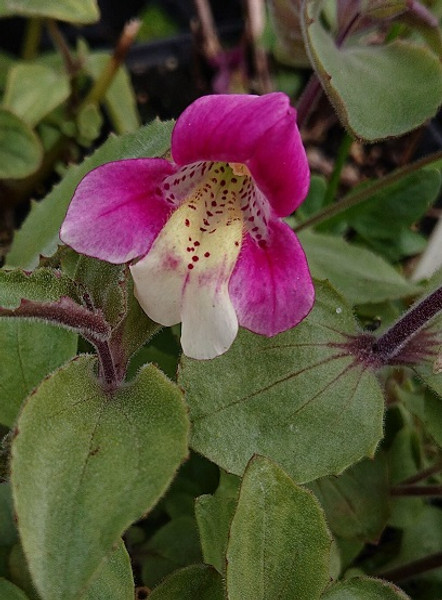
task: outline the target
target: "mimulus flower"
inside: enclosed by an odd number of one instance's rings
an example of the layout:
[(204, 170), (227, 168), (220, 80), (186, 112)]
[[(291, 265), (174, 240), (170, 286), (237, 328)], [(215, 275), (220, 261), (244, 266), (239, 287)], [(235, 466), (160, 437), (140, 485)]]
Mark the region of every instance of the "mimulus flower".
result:
[(130, 159), (105, 164), (88, 173), (76, 190), (60, 232), (61, 239), (78, 252), (114, 263), (123, 263), (138, 258), (130, 267), (135, 284), (135, 294), (144, 311), (155, 321), (167, 327), (182, 322), (181, 344), (185, 355), (200, 359), (213, 358), (225, 352), (235, 339), (239, 325), (259, 334), (273, 336), (296, 325), (310, 312), (314, 298), (314, 290), (304, 253), (293, 231), (280, 219), (294, 211), (304, 199), (309, 185), (309, 172), (305, 153), (296, 124), (296, 113), (283, 93), (272, 93), (261, 97), (245, 95), (217, 95), (202, 97), (187, 108), (177, 121), (172, 136), (171, 150), (173, 162), (158, 158)]

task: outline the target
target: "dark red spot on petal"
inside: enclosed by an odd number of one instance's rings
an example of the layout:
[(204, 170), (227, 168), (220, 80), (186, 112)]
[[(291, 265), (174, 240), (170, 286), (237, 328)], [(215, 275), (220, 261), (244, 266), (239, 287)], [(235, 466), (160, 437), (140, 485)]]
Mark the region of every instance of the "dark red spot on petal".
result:
[(267, 244), (265, 240), (259, 240), (258, 243), (259, 247), (264, 248), (268, 245)]
[(210, 256), (210, 252), (206, 252), (204, 255), (205, 258), (206, 256), (206, 258)]
[(190, 270), (194, 268), (194, 265), (190, 263), (189, 265), (188, 263), (188, 269)]
[(189, 219), (185, 219), (185, 226), (189, 227), (190, 226), (190, 222)]
[(192, 261), (194, 262), (198, 262), (199, 258), (198, 256), (192, 256)]
[(196, 246), (200, 246), (200, 242), (199, 241), (195, 241), (194, 245)]

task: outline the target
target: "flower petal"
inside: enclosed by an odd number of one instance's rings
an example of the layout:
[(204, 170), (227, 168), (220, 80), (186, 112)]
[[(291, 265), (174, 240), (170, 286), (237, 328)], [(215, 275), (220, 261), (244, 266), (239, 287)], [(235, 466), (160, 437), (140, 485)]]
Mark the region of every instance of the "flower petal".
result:
[(276, 92), (259, 97), (247, 95), (213, 95), (200, 98), (185, 110), (176, 123), (172, 136), (172, 152), (174, 160), (180, 165), (198, 162), (204, 160), (243, 163), (248, 167), (257, 185), (267, 198), (278, 216), (286, 216), (295, 210), (306, 196), (309, 185), (309, 170), (305, 152), (296, 123), (296, 111), (290, 106), (288, 97), (284, 93)]
[(278, 220), (272, 220), (269, 225), (269, 230), (266, 245), (261, 247), (248, 235), (244, 238), (240, 255), (230, 281), (229, 288), (230, 297), (235, 308), (240, 325), (254, 332), (271, 337), (294, 326), (307, 316), (311, 309), (314, 301), (314, 290), (305, 255), (297, 238), (289, 226)]
[(167, 219), (172, 207), (162, 197), (161, 184), (165, 177), (175, 172), (176, 167), (165, 159), (130, 159), (105, 164), (88, 173), (77, 188), (60, 231), (61, 240), (78, 252), (114, 263), (122, 263), (146, 253)]
[(212, 358), (224, 352), (229, 347), (236, 335), (238, 327), (237, 317), (228, 293), (228, 283), (239, 253), (242, 230), (242, 220), (239, 206), (231, 205), (219, 215), (210, 212), (208, 218), (206, 204), (200, 197), (204, 190), (205, 181), (201, 182), (202, 187), (198, 187), (172, 215), (154, 242), (148, 254), (131, 268), (135, 284), (135, 294), (143, 309), (152, 319), (164, 325), (171, 325), (182, 321), (182, 349), (188, 356), (199, 359)]

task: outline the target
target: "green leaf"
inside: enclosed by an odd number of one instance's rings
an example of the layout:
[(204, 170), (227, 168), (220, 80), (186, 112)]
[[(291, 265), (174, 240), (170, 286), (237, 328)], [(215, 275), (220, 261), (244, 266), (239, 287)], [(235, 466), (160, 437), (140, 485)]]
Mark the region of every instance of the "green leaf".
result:
[(137, 379), (114, 392), (111, 396), (101, 388), (93, 373), (95, 359), (89, 356), (81, 356), (43, 382), (24, 407), (18, 423), (18, 433), (12, 445), (11, 479), (21, 538), (35, 585), (44, 600), (75, 600), (88, 584), (125, 529), (153, 506), (165, 491), (187, 451), (188, 421), (180, 390), (151, 365), (141, 371)]
[(4, 600), (28, 600), (28, 597), (24, 593), (24, 592), (17, 587), (12, 583), (6, 579), (0, 578), (0, 597)]
[(0, 323), (0, 422), (8, 427), (12, 427), (16, 420), (22, 403), (37, 385), (48, 375), (74, 356), (77, 350), (77, 334), (46, 324), (15, 319), (1, 318)]
[(76, 301), (80, 303), (80, 291), (74, 282), (68, 277), (56, 270), (49, 268), (38, 268), (30, 274), (19, 269), (10, 271), (4, 270), (0, 270), (0, 307), (10, 309), (14, 309), (20, 306), (21, 300), (24, 299), (36, 302), (51, 302), (56, 301), (65, 296), (72, 298)]
[(297, 327), (270, 339), (242, 330), (230, 350), (222, 356), (210, 361), (198, 361), (183, 357), (179, 377), (179, 384), (185, 391), (193, 425), (191, 445), (195, 450), (230, 472), (241, 475), (249, 459), (257, 452), (276, 461), (298, 482), (305, 482), (325, 475), (338, 473), (364, 456), (372, 456), (382, 433), (383, 398), (376, 376), (341, 347), (358, 331), (352, 312), (339, 295), (326, 284), (317, 281), (315, 307), (308, 317)]
[(38, 138), (31, 128), (21, 119), (10, 111), (0, 108), (0, 179), (18, 179), (26, 177), (30, 175), (38, 169), (41, 163), (43, 155), (42, 147)]
[(32, 127), (38, 123), (48, 114), (67, 99), (70, 93), (70, 85), (67, 75), (42, 64), (18, 64), (11, 68), (8, 74), (3, 102), (3, 106), (15, 114)]
[(225, 557), (228, 543), (230, 527), (237, 504), (240, 478), (227, 474), (222, 470), (219, 488), (214, 495), (203, 495), (196, 499), (195, 504), (195, 513), (198, 525), (202, 548), (203, 552), (204, 562), (213, 565), (223, 576), (225, 575), (226, 561)]
[(14, 514), (12, 497), (10, 484), (6, 482), (2, 482), (0, 485), (0, 547), (4, 546), (6, 547), (11, 546), (17, 542), (17, 532), (14, 520)]
[(5, 0), (4, 6), (0, 7), (0, 17), (7, 16), (41, 17), (50, 18), (75, 23), (93, 23), (98, 21), (100, 15), (96, 0), (65, 0), (61, 2), (58, 0)]
[(225, 600), (223, 585), (221, 577), (212, 567), (205, 565), (194, 565), (178, 571), (169, 576), (157, 587), (149, 594), (149, 600)]
[[(118, 71), (113, 80), (105, 96), (104, 102), (109, 113), (109, 115), (116, 132), (120, 134), (137, 131), (140, 126), (140, 121), (137, 108), (136, 99), (127, 69), (123, 65)], [(110, 58), (109, 54), (103, 53), (93, 53), (88, 56), (85, 66), (85, 70), (95, 79), (97, 79), (106, 66)]]
[(122, 541), (121, 541), (105, 562), (96, 578), (89, 587), (85, 594), (81, 598), (81, 600), (134, 600), (134, 583), (130, 558)]
[(296, 2), (289, 0), (270, 0), (269, 5), (269, 9), (274, 27), (276, 40), (275, 41), (274, 53), (277, 60), (284, 64), (292, 66), (305, 68), (310, 66), (310, 61), (306, 52), (300, 19), (300, 2)]
[(414, 232), (409, 231), (409, 227), (421, 218), (436, 199), (439, 192), (441, 181), (441, 176), (439, 170), (428, 168), (408, 175), (400, 181), (373, 195), (368, 201), (345, 212), (343, 218), (350, 227), (357, 231), (360, 236), (377, 252), (391, 261), (396, 261), (407, 255), (407, 244)]
[(389, 264), (379, 256), (364, 248), (349, 244), (340, 237), (304, 231), (298, 235), (306, 253), (312, 276), (319, 279), (328, 279), (344, 296), (352, 304), (376, 303), (417, 294), (420, 291), (418, 287), (408, 282)]
[(350, 42), (339, 49), (321, 23), (320, 16), (323, 0), (308, 0), (305, 4), (303, 19), (304, 37), (310, 57), (323, 87), (334, 106), (341, 121), (354, 137), (372, 141), (403, 134), (419, 126), (435, 114), (442, 100), (442, 66), (437, 56), (420, 45), (397, 40), (387, 45), (356, 46)]
[(27, 563), (21, 544), (18, 543), (14, 545), (9, 554), (8, 561), (8, 575), (10, 580), (27, 594), (30, 600), (41, 600), (41, 597), (37, 594), (30, 575)]
[(33, 204), (31, 211), (22, 228), (17, 232), (7, 259), (8, 266), (32, 269), (37, 265), (40, 255), (49, 256), (55, 252), (60, 242), (58, 232), (65, 215), (68, 205), (79, 182), (90, 170), (109, 161), (130, 158), (159, 156), (165, 153), (170, 145), (170, 136), (173, 122), (163, 123), (155, 121), (150, 124), (141, 128), (137, 132), (118, 137), (112, 136), (91, 156), (78, 166), (71, 167), (61, 182), (50, 193), (44, 200)]
[(142, 562), (142, 580), (147, 586), (152, 587), (160, 582), (165, 576), (181, 567), (202, 562), (201, 549), (195, 519), (189, 516), (182, 516), (172, 520), (158, 530), (141, 549), (142, 554), (147, 556)]
[(355, 539), (376, 543), (387, 523), (389, 515), (389, 498), (390, 500), (387, 464), (382, 454), (377, 456), (374, 460), (365, 460), (351, 467), (338, 477), (330, 477), (319, 479), (309, 484), (309, 488), (314, 492), (324, 510), (332, 532), (342, 538)]
[(401, 590), (390, 582), (370, 578), (352, 578), (346, 581), (339, 582), (334, 584), (321, 596), (321, 600), (410, 600), (410, 598)]
[(318, 502), (310, 492), (298, 486), (276, 465), (261, 457), (254, 457), (245, 471), (236, 512), (232, 522), (227, 553), (227, 586), (229, 600), (266, 600), (273, 597), (282, 600), (314, 600), (320, 597), (321, 592), (329, 580), (329, 568), (331, 537)]

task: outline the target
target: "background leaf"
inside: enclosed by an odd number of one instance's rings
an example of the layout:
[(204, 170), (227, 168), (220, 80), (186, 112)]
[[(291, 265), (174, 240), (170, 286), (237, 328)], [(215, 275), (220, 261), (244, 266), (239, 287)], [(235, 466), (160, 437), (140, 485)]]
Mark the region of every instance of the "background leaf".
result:
[(32, 127), (41, 121), (44, 117), (68, 98), (70, 93), (70, 86), (68, 77), (62, 72), (41, 64), (17, 64), (9, 70), (3, 101), (4, 108), (8, 109), (21, 118)]
[(179, 389), (151, 365), (143, 369), (136, 380), (116, 391), (111, 397), (102, 389), (93, 374), (95, 359), (83, 355), (46, 379), (28, 401), (19, 419), (18, 432), (12, 447), (12, 482), (21, 538), (35, 585), (45, 600), (74, 600), (86, 588), (92, 577), (126, 528), (155, 504), (168, 486), (180, 463), (186, 457), (188, 428), (186, 412)]
[(10, 178), (14, 179), (27, 177), (37, 170), (41, 164), (43, 153), (42, 147), (38, 138), (31, 128), (21, 119), (10, 111), (0, 108), (0, 179), (5, 179)]
[(6, 580), (7, 579), (0, 578), (0, 597), (4, 600), (28, 600), (28, 599), (24, 592), (17, 587), (12, 583)]
[(150, 124), (140, 128), (137, 132), (118, 137), (112, 136), (92, 155), (79, 165), (71, 167), (63, 179), (50, 193), (44, 200), (33, 204), (31, 211), (20, 230), (16, 233), (11, 250), (7, 258), (7, 266), (31, 269), (36, 268), (41, 254), (47, 256), (54, 254), (59, 243), (59, 229), (64, 218), (69, 203), (76, 187), (80, 181), (90, 170), (109, 161), (130, 158), (159, 156), (165, 153), (170, 145), (170, 136), (173, 122), (164, 123), (155, 121)]
[(320, 21), (320, 12), (324, 2), (320, 0), (308, 0), (305, 4), (303, 19), (305, 42), (311, 59), (322, 85), (345, 127), (357, 138), (372, 141), (403, 134), (419, 126), (435, 114), (442, 100), (442, 66), (437, 56), (430, 51), (419, 45), (397, 40), (386, 45), (357, 46), (349, 43), (339, 49)]
[(149, 600), (225, 600), (224, 590), (221, 577), (212, 567), (205, 565), (194, 565), (175, 572), (167, 578), (156, 588), (149, 595)]
[(319, 504), (311, 493), (299, 487), (276, 465), (261, 457), (255, 457), (247, 467), (243, 479), (237, 508), (232, 522), (227, 553), (227, 586), (229, 600), (266, 600), (273, 597), (282, 600), (314, 600), (319, 598), (322, 590), (328, 582), (331, 538)]
[(401, 590), (392, 584), (388, 582), (377, 579), (365, 578), (352, 578), (347, 581), (339, 582), (331, 586), (327, 592), (322, 596), (322, 600), (410, 600), (408, 596)]
[(420, 290), (417, 286), (410, 283), (401, 276), (396, 269), (379, 256), (367, 249), (348, 243), (340, 237), (304, 231), (298, 235), (306, 253), (312, 276), (319, 279), (328, 279), (343, 295), (350, 304), (377, 303), (417, 294)]
[(47, 324), (27, 321), (20, 319), (0, 318), (0, 423), (12, 428), (16, 420), (22, 403), (31, 392), (44, 378), (70, 359), (77, 353), (77, 335), (73, 333)]
[(317, 281), (315, 307), (308, 317), (296, 328), (269, 339), (242, 330), (231, 348), (225, 355), (210, 361), (197, 361), (183, 357), (178, 380), (185, 392), (193, 425), (191, 443), (193, 448), (229, 472), (241, 475), (249, 459), (257, 452), (277, 462), (298, 482), (305, 482), (325, 475), (338, 473), (364, 456), (372, 454), (382, 435), (383, 397), (376, 376), (340, 346), (357, 332), (354, 317), (339, 295), (326, 284)]
[(101, 568), (99, 574), (82, 597), (82, 600), (133, 600), (134, 596), (134, 583), (130, 558), (122, 541), (121, 541), (113, 552), (108, 557)]
[(93, 23), (99, 19), (99, 12), (96, 0), (65, 0), (61, 2), (58, 0), (4, 0), (4, 4), (0, 9), (0, 16), (12, 16), (19, 15), (27, 17), (46, 17), (74, 23)]

